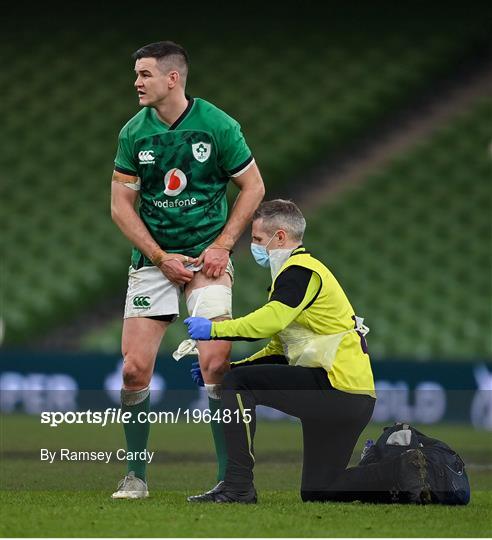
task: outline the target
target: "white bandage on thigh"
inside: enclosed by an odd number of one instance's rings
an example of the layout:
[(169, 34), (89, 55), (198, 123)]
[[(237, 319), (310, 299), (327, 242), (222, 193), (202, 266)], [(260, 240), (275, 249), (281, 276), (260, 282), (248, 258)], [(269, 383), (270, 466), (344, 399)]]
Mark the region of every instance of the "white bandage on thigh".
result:
[(193, 314), (193, 316), (202, 317), (209, 319), (220, 317), (232, 318), (232, 292), (230, 287), (223, 285), (208, 285), (208, 286), (196, 289), (192, 291), (186, 301), (189, 314)]
[[(220, 317), (232, 318), (232, 292), (230, 288), (224, 285), (210, 285), (192, 291), (186, 301), (189, 314), (193, 317), (198, 316), (210, 319)], [(188, 339), (180, 343), (177, 349), (172, 354), (173, 358), (178, 361), (183, 357), (187, 355), (197, 355), (198, 351), (196, 344), (196, 340)]]
[(142, 402), (149, 396), (150, 392), (150, 385), (145, 388), (137, 391), (129, 390), (122, 388), (121, 391), (121, 403), (124, 405), (131, 406), (136, 405)]
[(220, 384), (205, 384), (205, 388), (209, 397), (209, 398), (217, 400), (221, 399), (221, 395), (222, 385)]

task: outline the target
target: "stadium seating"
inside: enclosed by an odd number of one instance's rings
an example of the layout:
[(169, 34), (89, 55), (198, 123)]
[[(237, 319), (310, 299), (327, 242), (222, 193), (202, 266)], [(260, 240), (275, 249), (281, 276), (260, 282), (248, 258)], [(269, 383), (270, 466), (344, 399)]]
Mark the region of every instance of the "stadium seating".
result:
[[(7, 45), (7, 55), (17, 55), (10, 78), (24, 80), (24, 86), (4, 95), (5, 118), (3, 128), (5, 142), (1, 150), (5, 179), (1, 188), (5, 267), (2, 281), (7, 343), (25, 343), (81, 309), (99, 306), (110, 295), (124, 287), (129, 247), (109, 218), (109, 187), (118, 130), (136, 110), (129, 53), (135, 46), (132, 37), (113, 31), (95, 34), (91, 40), (78, 40), (66, 30), (51, 33), (50, 40), (42, 41), (27, 37), (21, 46)], [(262, 169), (270, 194), (281, 193), (286, 184), (302, 181), (301, 170), (359, 136), (365, 135), (381, 121), (442, 75), (450, 72), (454, 64), (471, 50), (475, 39), (472, 26), (465, 29), (446, 21), (437, 30), (433, 24), (411, 28), (415, 21), (408, 23), (408, 32), (401, 33), (386, 25), (378, 34), (360, 31), (356, 37), (341, 31), (328, 36), (322, 25), (293, 43), (290, 31), (259, 36), (254, 41), (232, 40), (225, 56), (221, 34), (207, 35), (207, 47), (203, 47), (202, 35), (182, 35), (193, 59), (189, 87), (190, 93), (212, 100), (241, 121), (249, 142)], [(220, 77), (210, 77), (210, 71), (220, 64)], [(36, 69), (32, 66), (49, 66), (49, 69)]]
[[(492, 354), (489, 329), (492, 289), (489, 271), (492, 265), (490, 219), (492, 203), (490, 133), (490, 119), (492, 115), (492, 98), (479, 102), (466, 114), (456, 119), (428, 140), (420, 142), (410, 153), (399, 156), (384, 170), (368, 178), (358, 187), (307, 215), (308, 226), (305, 244), (330, 267), (344, 287), (358, 314), (365, 316), (370, 327), (369, 342), (373, 357), (451, 358), (488, 357)], [(238, 285), (234, 294), (235, 313), (238, 317), (263, 303), (270, 274), (257, 268), (249, 255), (244, 254), (236, 261)], [(86, 337), (86, 347), (117, 348), (121, 324), (115, 321), (111, 327)], [(173, 345), (184, 337), (183, 325), (177, 324), (170, 334), (168, 344)], [(246, 354), (258, 346), (237, 342), (234, 346), (236, 355)]]

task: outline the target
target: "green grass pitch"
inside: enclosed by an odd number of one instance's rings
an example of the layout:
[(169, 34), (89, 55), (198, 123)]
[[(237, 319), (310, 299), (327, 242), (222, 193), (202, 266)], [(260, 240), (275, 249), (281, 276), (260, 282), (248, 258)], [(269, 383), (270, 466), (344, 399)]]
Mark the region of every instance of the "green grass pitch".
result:
[[(457, 507), (386, 505), (301, 503), (299, 495), (301, 464), (301, 435), (299, 423), (291, 422), (262, 422), (258, 424), (256, 443), (257, 465), (255, 471), (259, 502), (256, 506), (202, 504), (192, 505), (186, 502), (186, 496), (210, 488), (214, 483), (215, 472), (211, 439), (208, 425), (153, 425), (149, 447), (157, 453), (148, 471), (150, 499), (135, 501), (113, 501), (109, 497), (124, 472), (123, 463), (40, 463), (39, 448), (89, 450), (114, 450), (124, 446), (121, 426), (108, 427), (71, 425), (54, 428), (39, 425), (39, 417), (1, 416), (0, 513), (0, 535), (5, 536), (34, 536), (221, 537), (390, 537), (394, 536), (431, 537), (486, 537), (492, 534), (492, 441), (490, 433), (477, 431), (465, 426), (420, 426), (425, 433), (443, 439), (461, 453), (467, 464), (472, 488), (472, 502), (466, 507)], [(361, 437), (354, 453), (355, 460), (365, 439), (378, 437), (382, 426), (371, 425)]]

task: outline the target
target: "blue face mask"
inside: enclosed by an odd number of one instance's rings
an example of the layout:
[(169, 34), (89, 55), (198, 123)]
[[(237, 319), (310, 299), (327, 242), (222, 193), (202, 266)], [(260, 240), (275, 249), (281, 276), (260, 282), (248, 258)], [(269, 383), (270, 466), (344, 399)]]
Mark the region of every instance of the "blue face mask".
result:
[(255, 243), (251, 243), (250, 247), (252, 255), (256, 262), (261, 266), (265, 268), (270, 267), (270, 261), (269, 254), (266, 248), (270, 243), (277, 233), (275, 233), (268, 242), (265, 246), (260, 245)]
[(251, 243), (250, 249), (253, 257), (258, 264), (267, 269), (270, 265), (269, 255), (265, 247), (254, 243)]

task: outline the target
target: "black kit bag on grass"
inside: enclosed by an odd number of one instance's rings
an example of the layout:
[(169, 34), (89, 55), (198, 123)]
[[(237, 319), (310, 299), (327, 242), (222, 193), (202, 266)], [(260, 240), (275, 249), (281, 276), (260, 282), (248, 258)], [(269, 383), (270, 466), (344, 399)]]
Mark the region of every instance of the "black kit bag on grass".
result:
[[(391, 502), (429, 504), (466, 505), (470, 499), (470, 487), (464, 463), (460, 456), (442, 441), (427, 436), (407, 424), (397, 423), (390, 427), (386, 427), (376, 443), (367, 449), (357, 468), (364, 468), (374, 483), (380, 482), (384, 490), (373, 494), (366, 493), (364, 499), (376, 502)], [(382, 468), (387, 468), (387, 474), (380, 474)], [(375, 474), (370, 473), (371, 469)]]

